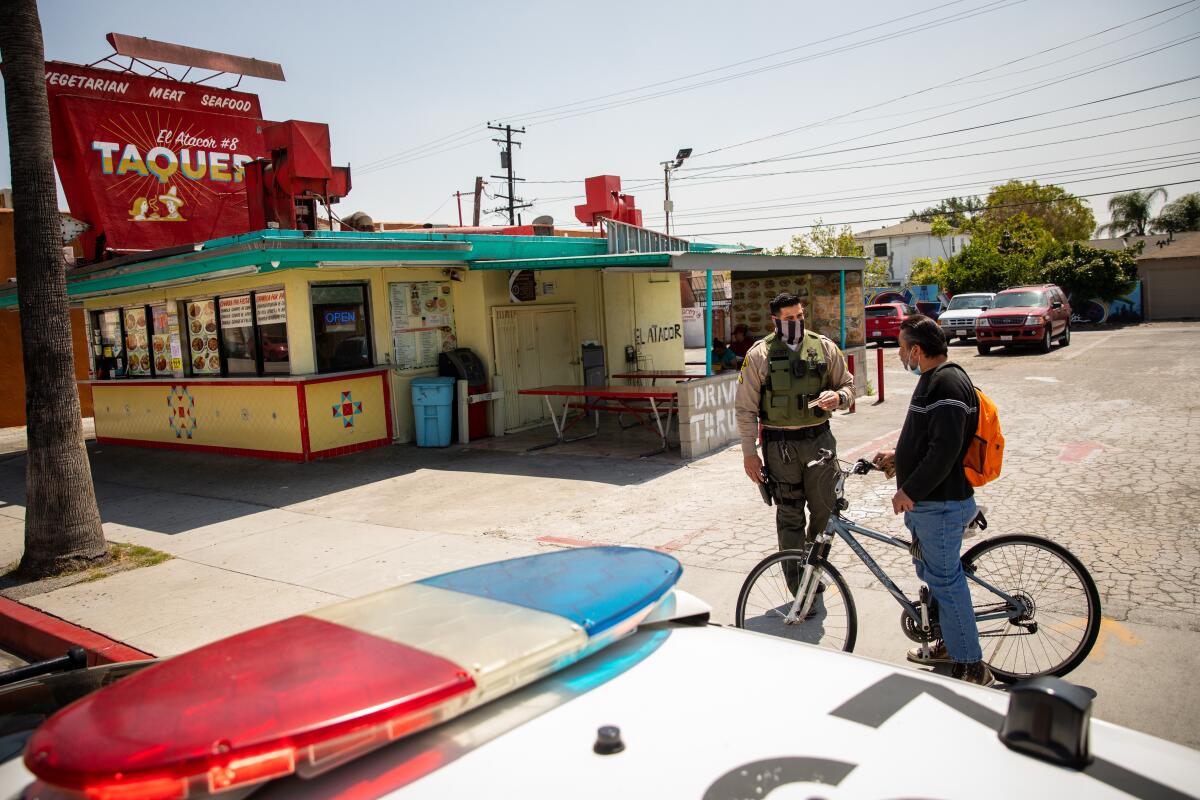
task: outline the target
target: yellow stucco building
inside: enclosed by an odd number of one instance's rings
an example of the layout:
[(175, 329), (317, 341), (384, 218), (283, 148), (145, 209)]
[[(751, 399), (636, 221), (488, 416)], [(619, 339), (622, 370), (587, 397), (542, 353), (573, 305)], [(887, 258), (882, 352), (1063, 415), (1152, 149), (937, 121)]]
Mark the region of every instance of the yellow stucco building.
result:
[[(98, 441), (208, 451), (302, 461), (415, 439), (410, 381), (437, 372), (440, 353), (467, 347), (479, 358), (491, 384), (504, 384), (491, 434), (545, 424), (548, 410), (540, 398), (517, 395), (519, 389), (584, 382), (581, 355), (584, 345), (603, 347), (606, 376), (631, 369), (681, 370), (685, 365), (678, 275), (690, 269), (762, 269), (779, 265), (779, 259), (731, 254), (654, 234), (651, 253), (612, 252), (606, 239), (419, 232), (373, 233), (275, 230), (207, 242), (186, 250), (121, 258), (72, 273), (67, 291), (84, 310)], [(861, 270), (860, 259), (822, 259), (821, 269)], [(0, 293), (0, 308), (15, 305), (15, 292)]]

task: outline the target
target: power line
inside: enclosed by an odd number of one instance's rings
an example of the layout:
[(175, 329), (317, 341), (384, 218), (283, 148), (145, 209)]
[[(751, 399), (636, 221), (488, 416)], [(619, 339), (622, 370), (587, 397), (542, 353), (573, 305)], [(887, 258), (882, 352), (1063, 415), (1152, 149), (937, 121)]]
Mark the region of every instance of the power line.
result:
[[(937, 6), (897, 17), (840, 34), (753, 58), (628, 89), (595, 96), (578, 101), (516, 114), (504, 114), (504, 118), (526, 118), (543, 115), (547, 112), (568, 108), (635, 92), (666, 85), (763, 60), (889, 25), (963, 3), (968, 0), (954, 0)], [(372, 168), (385, 161), (459, 140), (476, 131), (477, 127), (473, 125), (363, 164), (360, 169)]]
[[(815, 172), (839, 169), (867, 169), (916, 163), (982, 156), (1079, 142), (1148, 129), (1198, 118), (1200, 115), (1188, 115), (1177, 118), (1106, 132), (1045, 142), (986, 151), (956, 154), (943, 154), (937, 159), (922, 159), (909, 162), (899, 162), (863, 163), (858, 161), (791, 170), (723, 176), (685, 185), (692, 187), (749, 179)], [(942, 152), (943, 148), (959, 147), (1044, 132), (1149, 111), (1199, 99), (1200, 95), (1188, 98), (1076, 121), (1011, 133), (875, 157), (875, 160), (933, 152)], [(583, 195), (568, 195), (541, 199), (545, 203), (578, 199)], [(642, 185), (630, 187), (630, 191), (651, 188), (656, 184), (647, 183)], [(681, 182), (697, 180), (703, 176), (686, 176), (676, 179)], [(826, 153), (817, 153), (807, 157), (818, 157)], [(576, 183), (580, 180), (562, 182)]]
[(1023, 4), (1026, 0), (994, 0), (985, 5), (967, 12), (960, 12), (949, 17), (883, 34), (857, 42), (795, 59), (685, 86), (604, 104), (600, 104), (527, 123), (531, 125), (552, 123), (670, 96), (717, 84), (820, 59), (828, 56), (842, 54), (887, 41), (891, 41), (916, 33), (922, 33), (949, 24)]
[[(877, 109), (880, 105), (885, 105), (943, 87), (951, 85), (957, 82), (981, 75), (1023, 61), (1057, 50), (1097, 37), (1118, 29), (1173, 10), (1185, 6), (1192, 5), (1197, 0), (1186, 0), (1186, 1), (1169, 7), (1128, 21), (1061, 44), (1015, 59), (1010, 60), (1001, 64), (982, 70), (971, 73), (931, 87), (902, 95), (880, 103), (874, 103), (870, 106), (841, 114), (822, 121), (779, 132), (762, 137), (733, 144), (707, 151), (698, 155), (705, 155), (737, 147), (771, 138), (786, 135), (802, 130), (808, 129), (839, 120), (860, 113), (864, 111)], [(485, 140), (472, 138), (468, 141), (461, 141), (468, 136), (471, 129), (463, 129), (463, 130), (442, 139), (436, 140), (425, 146), (421, 146), (404, 151), (389, 157), (370, 162), (359, 168), (359, 174), (369, 174), (376, 171), (402, 165), (425, 158), (453, 151)], [(548, 120), (543, 120), (533, 124), (545, 124), (552, 121), (558, 121), (587, 113), (618, 107), (620, 105), (627, 105), (633, 102), (640, 102), (647, 99), (653, 99), (664, 94), (676, 93), (680, 91), (684, 91), (704, 85), (709, 85), (713, 82), (709, 82), (692, 87), (684, 87), (665, 93), (638, 98), (607, 106), (590, 109)], [(1092, 71), (1099, 71), (1135, 58), (1139, 58), (1154, 52), (1160, 52), (1162, 48), (1133, 56), (1094, 68)], [(1050, 83), (1044, 82), (1037, 82), (1025, 91), (999, 98), (988, 102), (998, 102), (1029, 91), (1033, 91), (1054, 84)], [(825, 53), (803, 59), (797, 59), (779, 66), (784, 66), (804, 60), (812, 60), (812, 58), (819, 57), (841, 51), (828, 51)], [(987, 13), (998, 9), (990, 9), (985, 6), (978, 9), (974, 9), (970, 12), (972, 16), (982, 13)], [(1086, 71), (1081, 73), (1075, 74), (1068, 73), (1067, 77), (1063, 77), (1058, 81), (1068, 80), (1091, 73)], [(945, 116), (949, 113), (958, 113), (965, 110), (980, 106), (973, 106), (933, 117), (918, 122), (930, 121), (928, 119), (935, 119), (941, 116)], [(877, 131), (873, 134), (866, 134), (847, 141), (852, 141), (859, 138), (865, 138), (869, 136), (895, 129), (895, 128)], [(1154, 25), (1123, 38), (1130, 38), (1131, 36), (1140, 34), (1159, 26), (1160, 25)], [(875, 40), (868, 40), (852, 45), (855, 48), (869, 44), (875, 43)], [(897, 38), (898, 33), (895, 32), (882, 38), (893, 39)], [(948, 21), (960, 21), (956, 19), (947, 18), (938, 22), (943, 25)], [(551, 107), (554, 108), (561, 108), (580, 104), (578, 102), (561, 106)], [(860, 32), (864, 30), (869, 30), (880, 25), (876, 25), (861, 29), (854, 32)], [(651, 86), (670, 83), (683, 78), (670, 81), (659, 82), (659, 84), (651, 84)], [(1052, 63), (1039, 66), (1033, 69), (1040, 69), (1058, 62), (1050, 62)], [(711, 70), (696, 74), (706, 74), (706, 72), (719, 71), (725, 68), (718, 68), (715, 70)], [(742, 77), (746, 74), (754, 74), (752, 73), (743, 73), (745, 74), (730, 77), (725, 79), (731, 79), (735, 77)], [(918, 16), (926, 12), (917, 12), (917, 14), (908, 16)], [(915, 29), (906, 29), (905, 32), (911, 32)], [(927, 29), (931, 26), (922, 26), (922, 29)], [(1191, 13), (1195, 8), (1183, 13)], [(846, 34), (841, 36), (832, 38), (844, 38)], [(618, 95), (626, 92), (612, 93)], [(763, 71), (768, 68), (764, 68), (757, 71)], [(404, 155), (409, 153), (412, 153), (407, 157)], [(936, 9), (939, 9), (946, 6), (940, 6)], [(744, 162), (747, 163), (760, 163), (758, 162)], [(1072, 58), (1082, 54), (1073, 55)], [(987, 9), (983, 12), (979, 9)], [(766, 58), (771, 56), (765, 56), (760, 58)], [(776, 65), (770, 68), (778, 68)], [(1024, 0), (1019, 0), (1019, 2), (1024, 2)], [(1174, 44), (1166, 46), (1176, 46)], [(1176, 44), (1183, 43), (1178, 41)], [(982, 102), (980, 105), (987, 104)], [(796, 49), (804, 48), (805, 46)]]
[[(850, 152), (966, 132), (1082, 108), (1188, 82), (1200, 78), (1200, 74), (1069, 106), (946, 131), (914, 137), (835, 150), (826, 150), (816, 153), (811, 152), (818, 148), (844, 144), (913, 125), (927, 122), (945, 115), (938, 115), (904, 125), (880, 130), (784, 155), (726, 165), (715, 168), (709, 166), (708, 171), (692, 177), (699, 177), (716, 173), (742, 166), (783, 161), (844, 152)], [(1036, 89), (1027, 89), (999, 99), (1009, 99)], [(968, 110), (999, 101), (991, 100), (963, 110)], [(1188, 40), (1200, 38), (1200, 34), (1194, 34)]]
[[(865, 169), (908, 165), (953, 159), (997, 154), (1089, 140), (1152, 128), (1198, 118), (1200, 114), (1193, 114), (1157, 122), (1113, 131), (1034, 144), (961, 154), (944, 154), (935, 158), (917, 159), (906, 161), (880, 161), (880, 159), (939, 151), (939, 147), (927, 148), (882, 156), (867, 160), (875, 163), (842, 162), (835, 164), (791, 170), (726, 176), (705, 180), (689, 186), (695, 187), (747, 179), (850, 169)], [(1130, 114), (1135, 112), (1122, 112), (1080, 121), (998, 136), (947, 145), (944, 147), (956, 147), (990, 141), (1009, 139), (1013, 137), (1052, 130)], [(1168, 104), (1149, 107), (1158, 108)]]
[[(1200, 155), (1200, 151), (1174, 154), (1102, 164), (1098, 164), (1025, 176), (1013, 175), (1011, 171), (1015, 170), (1061, 163), (1065, 161), (1088, 159), (1121, 154), (1134, 151), (1126, 150), (1100, 154), (1013, 166), (998, 170), (994, 169), (940, 176), (940, 179), (964, 178), (978, 175), (1001, 173), (1005, 176), (954, 186), (923, 187), (896, 192), (880, 192), (875, 190), (894, 187), (909, 186), (922, 181), (908, 181), (869, 187), (860, 187), (852, 191), (868, 191), (868, 194), (833, 197), (818, 195), (797, 196), (782, 199), (796, 199), (802, 202), (749, 206), (726, 205), (697, 209), (678, 216), (687, 218), (756, 211), (764, 211), (810, 205), (817, 203), (842, 202), (880, 197), (950, 189), (1015, 180), (1050, 177), (1054, 175), (1075, 173), (1155, 162), (1170, 161)], [(1198, 142), (1200, 138), (1194, 138), (1183, 142)]]
[[(992, 0), (983, 6), (938, 20), (885, 34), (821, 53), (683, 87), (577, 110), (543, 119), (536, 119), (544, 114), (524, 115), (528, 125), (542, 125), (643, 102), (777, 69), (857, 49), (885, 41), (892, 41), (907, 35), (926, 31), (952, 23), (1022, 4), (1028, 0)], [(462, 141), (467, 134), (459, 132), (407, 151), (370, 162), (359, 170), (360, 174), (367, 174), (466, 147), (481, 140)], [(566, 106), (580, 105), (588, 101), (580, 101)], [(877, 25), (854, 32), (872, 29)]]
[[(930, 199), (910, 200), (880, 205), (843, 209), (768, 216), (705, 221), (677, 224), (677, 227), (692, 227), (712, 224), (716, 222), (726, 223), (749, 222), (817, 216), (822, 216), (826, 213), (839, 213), (882, 209), (914, 204), (920, 205), (937, 202), (944, 199), (944, 195)], [(1149, 168), (1087, 177), (1078, 177), (1061, 181), (1061, 183), (1077, 183), (1103, 180), (1200, 164), (1200, 159), (1182, 162), (1157, 165)], [(1031, 180), (1063, 174), (1077, 173), (1109, 168), (1110, 167), (1096, 167), (1009, 177), (1004, 180)], [(960, 190), (972, 187), (995, 185), (1001, 179), (993, 179), (953, 185), (934, 187), (928, 187), (928, 191), (949, 190)], [(884, 197), (894, 195), (908, 196), (921, 191), (915, 189), (903, 192), (883, 193), (873, 196)], [(855, 198), (841, 198), (842, 202), (852, 199), (864, 199), (869, 196)], [(1187, 157), (1195, 156), (1200, 153), (1189, 153)], [(812, 203), (797, 205), (812, 205)]]
[[(710, 236), (733, 235), (745, 233), (753, 233), (811, 229), (818, 227), (851, 225), (890, 221), (898, 218), (894, 215), (878, 218), (840, 221), (824, 223), (817, 225), (794, 225), (778, 227), (729, 231), (708, 231), (686, 234), (690, 236)], [(1114, 189), (1093, 193), (1073, 195), (1078, 198), (1100, 197), (1109, 195), (1189, 184), (1200, 182), (1200, 177), (1188, 180), (1118, 189)], [(1039, 205), (1044, 203), (1019, 203), (995, 207), (1000, 208), (1018, 207), (1032, 205)]]
[(912, 92), (906, 93), (893, 98), (834, 116), (820, 122), (776, 132), (768, 135), (716, 148), (696, 154), (697, 158), (730, 149), (801, 131), (828, 122), (868, 111), (926, 93), (1018, 63), (1084, 41), (1100, 36), (1118, 29), (1173, 10), (1185, 6), (1193, 4), (1196, 0), (1188, 0), (1169, 7), (1046, 49), (1014, 59)]

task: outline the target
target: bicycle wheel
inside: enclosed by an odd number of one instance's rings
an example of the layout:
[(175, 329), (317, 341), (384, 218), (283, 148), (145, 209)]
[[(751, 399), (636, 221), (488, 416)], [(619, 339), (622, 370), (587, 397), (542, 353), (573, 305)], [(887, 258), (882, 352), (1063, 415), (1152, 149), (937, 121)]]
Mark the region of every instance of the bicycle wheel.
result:
[[(976, 544), (962, 556), (964, 570), (1025, 603), (1029, 611), (1020, 618), (981, 620), (978, 624), (983, 657), (998, 680), (1009, 683), (1039, 675), (1063, 676), (1078, 666), (1088, 655), (1097, 638), (1101, 619), (1100, 599), (1094, 581), (1082, 563), (1064, 547), (1047, 539), (1030, 535), (1003, 535)], [(1004, 610), (1009, 605), (991, 591), (973, 581), (968, 581), (977, 616)]]
[(785, 621), (795, 594), (789, 590), (786, 575), (799, 576), (807, 561), (808, 553), (798, 550), (785, 550), (766, 558), (752, 569), (740, 590), (735, 613), (735, 623), (738, 627), (837, 650), (851, 651), (855, 643), (857, 628), (856, 608), (848, 587), (840, 573), (828, 562), (821, 560), (814, 565), (819, 571), (818, 577), (826, 588), (814, 600), (810, 617), (792, 624)]

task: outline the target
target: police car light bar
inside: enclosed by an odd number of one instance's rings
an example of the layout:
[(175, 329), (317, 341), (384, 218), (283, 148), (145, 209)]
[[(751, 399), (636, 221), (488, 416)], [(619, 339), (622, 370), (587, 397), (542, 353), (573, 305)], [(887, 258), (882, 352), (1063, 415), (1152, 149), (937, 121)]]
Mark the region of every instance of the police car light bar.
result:
[(294, 773), (308, 778), (390, 742), (440, 723), (569, 665), (631, 632), (668, 598), (683, 569), (672, 556), (637, 548), (603, 547), (563, 551), (509, 560), (444, 574), (259, 627), (162, 662), (80, 700), (49, 719), (31, 736), (24, 764), (44, 782), (98, 800), (182, 800), (246, 787)]

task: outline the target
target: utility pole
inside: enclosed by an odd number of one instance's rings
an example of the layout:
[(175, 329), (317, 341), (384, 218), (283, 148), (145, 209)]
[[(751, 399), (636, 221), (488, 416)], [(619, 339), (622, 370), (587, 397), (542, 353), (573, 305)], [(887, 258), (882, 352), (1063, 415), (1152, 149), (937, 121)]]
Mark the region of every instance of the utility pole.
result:
[(481, 202), (484, 183), (482, 176), (477, 176), (475, 180), (474, 195), (473, 220), (473, 226), (480, 226), (481, 208)]
[(669, 188), (671, 172), (681, 166), (684, 160), (690, 156), (692, 152), (692, 148), (683, 148), (679, 150), (675, 159), (661, 162), (664, 172), (664, 198), (665, 232), (668, 236), (670, 233), (670, 217), (673, 210), (673, 204), (670, 198)]
[[(492, 141), (505, 145), (501, 153), (501, 167), (506, 170), (506, 175), (500, 176), (494, 175), (490, 177), (499, 180), (507, 180), (508, 195), (497, 195), (502, 199), (507, 200), (507, 213), (510, 225), (516, 225), (516, 210), (531, 207), (531, 203), (524, 203), (522, 199), (515, 196), (515, 182), (525, 180), (514, 175), (513, 158), (512, 148), (514, 144), (519, 147), (522, 143), (512, 141), (514, 132), (520, 134), (526, 133), (523, 128), (514, 129), (511, 125), (494, 126), (489, 123), (487, 129), (505, 133), (505, 139), (493, 139)], [(505, 209), (501, 208), (493, 211), (501, 211)]]
[(664, 176), (664, 203), (665, 225), (665, 234), (670, 235), (670, 216), (673, 209), (673, 205), (670, 199), (669, 187), (670, 187), (671, 162), (663, 162)]

